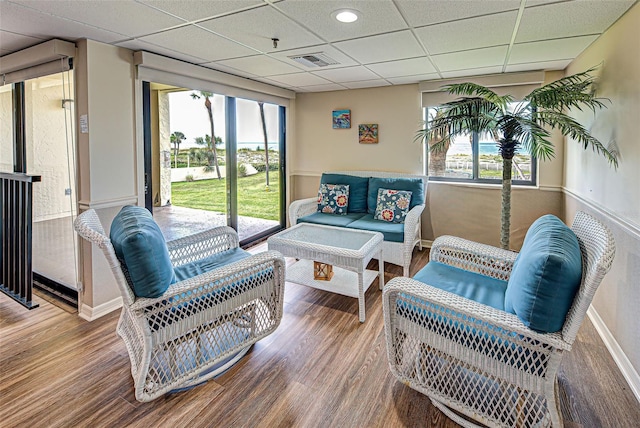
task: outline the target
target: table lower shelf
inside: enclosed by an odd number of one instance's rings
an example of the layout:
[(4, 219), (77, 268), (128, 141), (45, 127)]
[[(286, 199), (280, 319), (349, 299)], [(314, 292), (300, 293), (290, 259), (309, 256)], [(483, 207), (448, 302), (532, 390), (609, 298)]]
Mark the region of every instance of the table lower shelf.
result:
[[(350, 271), (333, 265), (333, 269), (334, 275), (330, 281), (318, 280), (314, 280), (314, 268), (313, 261), (309, 260), (300, 260), (292, 265), (287, 267), (285, 280), (310, 287), (351, 297), (358, 298), (358, 276), (356, 272)], [(365, 270), (363, 274), (363, 283), (365, 292), (370, 286), (379, 274), (377, 271), (369, 270)]]

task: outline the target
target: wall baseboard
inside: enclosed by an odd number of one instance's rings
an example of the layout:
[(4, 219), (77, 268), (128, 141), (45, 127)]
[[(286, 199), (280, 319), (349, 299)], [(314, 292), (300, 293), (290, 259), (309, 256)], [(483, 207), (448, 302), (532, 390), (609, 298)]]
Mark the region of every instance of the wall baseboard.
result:
[(96, 307), (91, 307), (85, 304), (81, 304), (80, 310), (78, 315), (82, 318), (88, 321), (92, 321), (101, 317), (109, 313), (122, 307), (123, 303), (122, 297), (120, 296), (112, 300), (104, 303)]
[(640, 376), (631, 363), (600, 316), (594, 308), (590, 306), (587, 313), (591, 321), (625, 379), (638, 402), (640, 403)]
[(421, 242), (423, 248), (428, 248), (429, 250), (432, 246), (433, 242), (432, 240), (428, 240), (422, 239)]

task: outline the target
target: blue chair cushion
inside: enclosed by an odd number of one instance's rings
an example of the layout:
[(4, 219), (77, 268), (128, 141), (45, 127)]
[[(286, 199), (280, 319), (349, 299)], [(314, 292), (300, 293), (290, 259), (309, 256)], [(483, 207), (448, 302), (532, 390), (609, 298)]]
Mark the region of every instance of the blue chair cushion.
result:
[(349, 185), (349, 200), (348, 213), (367, 213), (367, 193), (369, 178), (367, 177), (360, 177), (343, 174), (322, 173), (320, 184), (340, 184)]
[(376, 209), (378, 192), (379, 188), (394, 190), (403, 190), (411, 192), (411, 199), (409, 209), (411, 209), (417, 205), (423, 205), (425, 202), (424, 186), (422, 178), (386, 178), (370, 177), (368, 185), (367, 208), (367, 212), (370, 214), (374, 214)]
[(395, 223), (374, 219), (374, 214), (367, 214), (345, 226), (348, 228), (381, 232), (384, 236), (384, 240), (392, 242), (404, 242), (404, 223)]
[(573, 231), (554, 215), (544, 215), (534, 222), (527, 232), (522, 248), (515, 261), (505, 295), (505, 311), (516, 314), (527, 327), (539, 332), (555, 332), (561, 329), (581, 282), (582, 274), (582, 259), (578, 241)]
[(134, 206), (126, 206), (115, 216), (110, 229), (110, 238), (116, 254), (120, 262), (125, 265), (131, 280), (131, 285), (135, 296), (140, 297), (155, 298), (161, 296), (175, 280), (175, 275), (166, 245), (165, 239), (160, 229), (153, 219), (149, 211), (142, 207)]
[(340, 227), (344, 227), (357, 220), (363, 217), (363, 213), (348, 213), (345, 215), (328, 214), (324, 213), (316, 212), (302, 217), (297, 220), (297, 223), (308, 223)]
[(234, 248), (211, 256), (203, 259), (179, 266), (174, 269), (175, 275), (177, 281), (182, 281), (210, 271), (217, 268), (246, 258), (251, 256), (251, 254), (240, 248)]
[(431, 261), (413, 277), (414, 279), (440, 289), (492, 307), (500, 310), (504, 310), (505, 293), (507, 286), (507, 281), (496, 279), (477, 273), (468, 271), (434, 261)]

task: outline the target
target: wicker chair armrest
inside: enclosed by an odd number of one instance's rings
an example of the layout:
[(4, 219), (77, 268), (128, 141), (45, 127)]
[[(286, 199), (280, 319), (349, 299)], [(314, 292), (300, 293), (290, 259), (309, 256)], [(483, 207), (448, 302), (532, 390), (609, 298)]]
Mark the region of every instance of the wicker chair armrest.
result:
[(276, 251), (266, 251), (249, 257), (177, 283), (171, 284), (164, 294), (156, 298), (137, 298), (130, 308), (135, 311), (143, 311), (147, 313), (159, 313), (179, 305), (187, 305), (195, 301), (194, 310), (197, 310), (198, 306), (207, 306), (197, 302), (198, 298), (210, 296), (218, 292), (224, 292), (225, 288), (231, 285), (236, 284), (244, 280), (256, 280), (257, 276), (272, 270), (275, 284), (284, 285), (284, 275), (285, 263), (283, 255)]
[(289, 216), (290, 226), (296, 225), (299, 218), (313, 213), (317, 211), (318, 202), (316, 197), (297, 200), (292, 202), (289, 207)]
[(508, 281), (516, 258), (519, 253), (515, 252), (453, 236), (442, 236), (434, 240), (430, 252), (430, 260), (435, 261), (502, 280)]
[[(563, 339), (561, 332), (551, 333), (539, 333), (530, 329), (514, 314), (508, 313), (406, 277), (396, 277), (385, 284), (383, 292), (383, 303), (385, 314), (385, 328), (394, 322), (396, 304), (398, 300), (402, 300), (416, 307), (420, 311), (431, 312), (440, 323), (443, 317), (454, 321), (455, 329), (460, 330), (467, 329), (472, 330), (474, 335), (480, 337), (484, 335), (486, 339), (497, 342), (506, 341), (513, 345), (539, 353), (551, 353), (557, 350), (570, 350), (572, 345)], [(458, 343), (459, 348), (468, 348), (462, 343)], [(472, 345), (478, 345), (476, 340)]]
[(205, 258), (215, 254), (239, 247), (239, 239), (236, 231), (228, 226), (220, 226), (168, 242), (167, 246), (172, 264), (178, 266)]
[(404, 243), (412, 248), (417, 238), (419, 232), (417, 228), (420, 221), (420, 217), (426, 205), (417, 205), (409, 210), (405, 218), (404, 235)]

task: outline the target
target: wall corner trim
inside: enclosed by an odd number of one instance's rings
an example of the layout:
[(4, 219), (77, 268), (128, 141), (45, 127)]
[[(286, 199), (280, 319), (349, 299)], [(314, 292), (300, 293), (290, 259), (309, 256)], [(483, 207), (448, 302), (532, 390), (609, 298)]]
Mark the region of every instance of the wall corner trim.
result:
[(640, 376), (629, 360), (626, 355), (613, 336), (602, 319), (594, 308), (590, 306), (587, 313), (591, 321), (622, 374), (638, 402), (640, 403)]
[(122, 307), (123, 305), (123, 301), (121, 296), (120, 296), (112, 300), (99, 305), (96, 307), (91, 307), (82, 303), (78, 316), (88, 321), (92, 321), (97, 319), (109, 313)]

